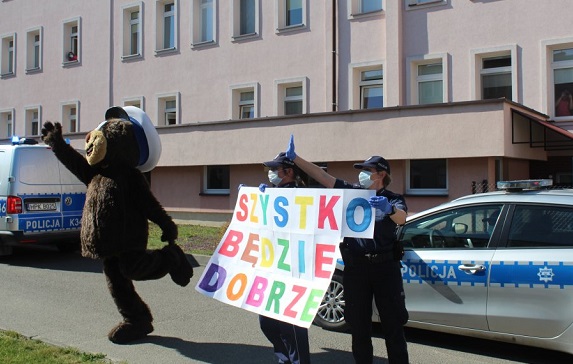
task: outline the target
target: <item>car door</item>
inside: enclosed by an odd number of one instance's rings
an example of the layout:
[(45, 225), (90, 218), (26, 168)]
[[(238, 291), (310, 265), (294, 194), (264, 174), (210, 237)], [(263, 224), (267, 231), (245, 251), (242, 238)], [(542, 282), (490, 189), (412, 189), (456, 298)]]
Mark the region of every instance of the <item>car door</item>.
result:
[[(488, 329), (486, 316), (487, 288), (490, 263), (495, 250), (488, 247), (502, 204), (489, 204), (487, 205), (465, 206), (452, 208), (419, 217), (406, 223), (400, 231), (399, 239), (405, 247), (405, 254), (403, 258), (403, 279), (406, 296), (406, 302), (411, 322), (418, 322), (484, 330)], [(488, 219), (493, 219), (492, 224), (488, 223)]]
[(504, 236), (507, 240), (506, 246), (498, 248), (492, 261), (487, 313), (489, 325), (491, 331), (536, 337), (549, 338), (558, 336), (573, 323), (573, 311), (571, 303), (573, 302), (573, 207), (567, 206), (518, 204), (511, 207), (507, 225), (504, 229)]

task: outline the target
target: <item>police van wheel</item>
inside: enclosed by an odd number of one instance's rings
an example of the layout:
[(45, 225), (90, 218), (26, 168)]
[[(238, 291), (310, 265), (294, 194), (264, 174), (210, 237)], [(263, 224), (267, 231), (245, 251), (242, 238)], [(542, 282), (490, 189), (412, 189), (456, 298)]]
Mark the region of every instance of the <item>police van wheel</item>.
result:
[(72, 253), (78, 250), (80, 246), (78, 241), (68, 241), (66, 242), (61, 242), (56, 244), (56, 246), (59, 252), (64, 253)]
[(314, 320), (314, 324), (328, 330), (337, 331), (348, 331), (348, 325), (345, 320), (344, 311), (345, 304), (344, 295), (344, 289), (342, 281), (342, 276), (341, 272), (336, 271), (333, 275), (332, 279), (319, 307), (317, 314)]

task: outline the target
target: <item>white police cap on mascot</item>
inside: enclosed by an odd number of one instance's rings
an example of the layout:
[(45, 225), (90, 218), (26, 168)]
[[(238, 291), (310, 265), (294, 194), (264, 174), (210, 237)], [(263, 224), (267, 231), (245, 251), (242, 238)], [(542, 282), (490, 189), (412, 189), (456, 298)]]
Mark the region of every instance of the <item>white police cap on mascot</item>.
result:
[[(156, 129), (149, 117), (143, 110), (133, 106), (116, 107), (106, 110), (105, 119), (118, 118), (131, 122), (134, 126), (133, 130), (139, 147), (140, 157), (137, 168), (142, 172), (146, 172), (150, 171), (157, 165), (162, 151), (160, 139)], [(103, 121), (96, 129), (98, 129), (107, 121)]]

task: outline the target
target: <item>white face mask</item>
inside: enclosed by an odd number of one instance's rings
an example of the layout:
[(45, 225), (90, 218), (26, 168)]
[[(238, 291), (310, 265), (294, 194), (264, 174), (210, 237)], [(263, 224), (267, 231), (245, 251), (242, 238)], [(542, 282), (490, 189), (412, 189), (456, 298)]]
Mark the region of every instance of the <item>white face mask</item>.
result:
[(268, 176), (270, 183), (276, 186), (278, 186), (281, 182), (283, 178), (281, 178), (278, 176), (278, 172), (276, 171), (269, 170), (268, 172)]
[(362, 187), (368, 189), (374, 182), (374, 181), (370, 179), (372, 172), (362, 170), (359, 174), (359, 182)]

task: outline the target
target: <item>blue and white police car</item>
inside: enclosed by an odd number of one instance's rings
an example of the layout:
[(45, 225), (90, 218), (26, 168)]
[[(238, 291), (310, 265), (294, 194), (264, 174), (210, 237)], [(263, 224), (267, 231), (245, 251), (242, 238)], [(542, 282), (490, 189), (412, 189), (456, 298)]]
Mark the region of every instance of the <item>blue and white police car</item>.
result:
[[(549, 189), (551, 179), (498, 182), (498, 191), (466, 196), (408, 217), (407, 222), (398, 232), (398, 236), (405, 249), (402, 272), (409, 318), (408, 326), (417, 328), (502, 341), (573, 353), (573, 189)], [(323, 301), (315, 323), (328, 329), (344, 329), (344, 303), (341, 272), (337, 272)], [(373, 320), (378, 320), (375, 307)]]
[(37, 244), (53, 244), (63, 251), (68, 251), (78, 247), (82, 212), (85, 200), (86, 187), (59, 162), (50, 148), (44, 145), (36, 145), (37, 141), (30, 139), (22, 139), (14, 137), (11, 145), (0, 145), (0, 255), (11, 255), (14, 246)]

